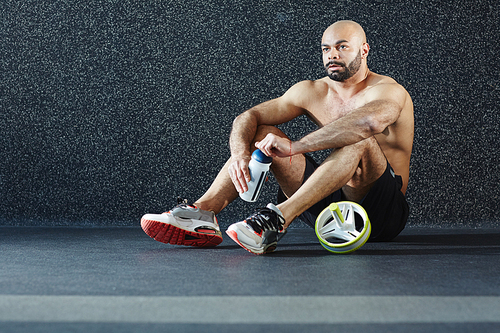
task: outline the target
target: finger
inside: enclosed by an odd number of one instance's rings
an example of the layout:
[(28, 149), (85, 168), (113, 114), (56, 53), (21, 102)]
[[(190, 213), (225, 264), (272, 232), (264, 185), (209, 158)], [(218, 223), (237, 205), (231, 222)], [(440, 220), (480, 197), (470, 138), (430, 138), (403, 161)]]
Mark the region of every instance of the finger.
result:
[(262, 151), (262, 152), (266, 154), (266, 145), (268, 144), (266, 140), (265, 142), (265, 139), (261, 141), (255, 143), (255, 146)]
[(272, 150), (274, 147), (274, 142), (270, 141), (264, 144), (261, 150), (263, 151), (265, 155), (270, 156), (271, 156), (272, 152)]
[(240, 189), (238, 191), (241, 193), (246, 192), (248, 189), (247, 184), (244, 173), (241, 168), (238, 168), (236, 174), (236, 181), (238, 185), (236, 186)]
[(229, 174), (232, 182), (235, 187), (235, 188), (239, 194), (242, 190), (237, 175), (237, 168), (232, 164), (229, 168)]
[(247, 188), (247, 183), (251, 181), (251, 176), (249, 170), (250, 169), (246, 166), (244, 166), (242, 170), (243, 176), (246, 182), (245, 183), (245, 184)]

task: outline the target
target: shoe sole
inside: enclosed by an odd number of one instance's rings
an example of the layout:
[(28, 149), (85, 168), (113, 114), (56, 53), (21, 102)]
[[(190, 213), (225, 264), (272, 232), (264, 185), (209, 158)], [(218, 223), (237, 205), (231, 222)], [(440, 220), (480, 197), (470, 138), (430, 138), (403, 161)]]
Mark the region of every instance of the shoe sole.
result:
[(204, 233), (188, 231), (177, 227), (173, 225), (152, 220), (145, 219), (141, 219), (141, 227), (146, 234), (157, 241), (168, 244), (201, 247), (212, 247), (216, 246), (222, 242), (222, 236), (216, 233)]
[(277, 243), (273, 243), (264, 248), (262, 252), (255, 252), (254, 250), (250, 249), (241, 243), (238, 239), (237, 232), (233, 230), (226, 230), (226, 234), (234, 241), (244, 249), (251, 253), (258, 255), (261, 255), (274, 252), (277, 246)]

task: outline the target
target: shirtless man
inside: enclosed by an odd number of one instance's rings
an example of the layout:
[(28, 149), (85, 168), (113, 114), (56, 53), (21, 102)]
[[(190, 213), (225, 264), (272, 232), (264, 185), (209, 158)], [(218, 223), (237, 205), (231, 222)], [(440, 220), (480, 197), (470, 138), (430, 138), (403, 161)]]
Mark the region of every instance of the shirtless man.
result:
[[(147, 234), (161, 242), (197, 246), (217, 245), (223, 240), (215, 215), (246, 190), (250, 177), (248, 167), (252, 151), (258, 148), (274, 159), (270, 169), (280, 185), (279, 204), (270, 204), (244, 220), (231, 225), (226, 232), (233, 240), (252, 253), (260, 254), (274, 251), (278, 240), (293, 220), (299, 216), (313, 228), (318, 214), (332, 202), (346, 200), (360, 203), (368, 213), (372, 226), (371, 241), (385, 241), (393, 239), (403, 230), (408, 216), (408, 205), (404, 196), (408, 184), (410, 157), (413, 143), (414, 125), (412, 100), (406, 90), (393, 79), (371, 72), (366, 64), (369, 48), (364, 31), (360, 25), (351, 21), (339, 21), (327, 28), (323, 34), (321, 46), (327, 77), (314, 81), (303, 81), (294, 85), (282, 96), (256, 106), (239, 115), (234, 121), (230, 139), (231, 156), (206, 193), (192, 205), (182, 203), (169, 212), (162, 214), (146, 214), (140, 223)], [(289, 121), (304, 114), (318, 125), (319, 129), (293, 142), (275, 126)], [(318, 166), (306, 153), (333, 148), (332, 153)]]

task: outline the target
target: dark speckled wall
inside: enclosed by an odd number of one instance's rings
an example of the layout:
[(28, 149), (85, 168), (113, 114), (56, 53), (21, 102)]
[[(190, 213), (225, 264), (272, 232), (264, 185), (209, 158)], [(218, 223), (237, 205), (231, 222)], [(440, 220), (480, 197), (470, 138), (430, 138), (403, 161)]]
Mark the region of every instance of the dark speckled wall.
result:
[[(228, 155), (228, 137), (232, 119), (247, 108), (281, 94), (299, 80), (319, 78), (323, 76), (319, 44), (323, 29), (338, 19), (354, 19), (365, 27), (371, 47), (369, 66), (376, 72), (391, 76), (407, 88), (414, 100), (416, 127), (408, 198), (412, 209), (409, 223), (413, 225), (499, 227), (500, 64), (498, 59), (500, 32), (499, 1), (357, 1), (311, 2), (299, 0), (282, 1), (100, 0), (50, 1), (2, 0), (0, 9), (0, 225), (137, 225), (141, 215), (147, 212), (161, 212), (172, 207), (178, 195), (194, 200), (203, 193)], [(225, 226), (274, 198), (276, 184), (272, 179), (259, 204), (234, 203), (218, 219)], [(299, 119), (283, 128), (296, 139), (315, 128), (304, 119)]]

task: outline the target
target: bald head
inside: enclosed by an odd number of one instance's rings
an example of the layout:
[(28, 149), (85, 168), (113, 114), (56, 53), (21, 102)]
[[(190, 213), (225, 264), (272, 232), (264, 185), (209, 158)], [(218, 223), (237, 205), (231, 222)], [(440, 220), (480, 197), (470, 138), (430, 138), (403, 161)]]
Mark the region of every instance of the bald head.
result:
[(333, 24), (326, 29), (323, 35), (323, 38), (330, 36), (337, 36), (352, 43), (360, 46), (364, 43), (366, 43), (366, 35), (363, 28), (357, 23), (353, 21), (347, 20), (341, 20), (343, 21), (338, 21)]

